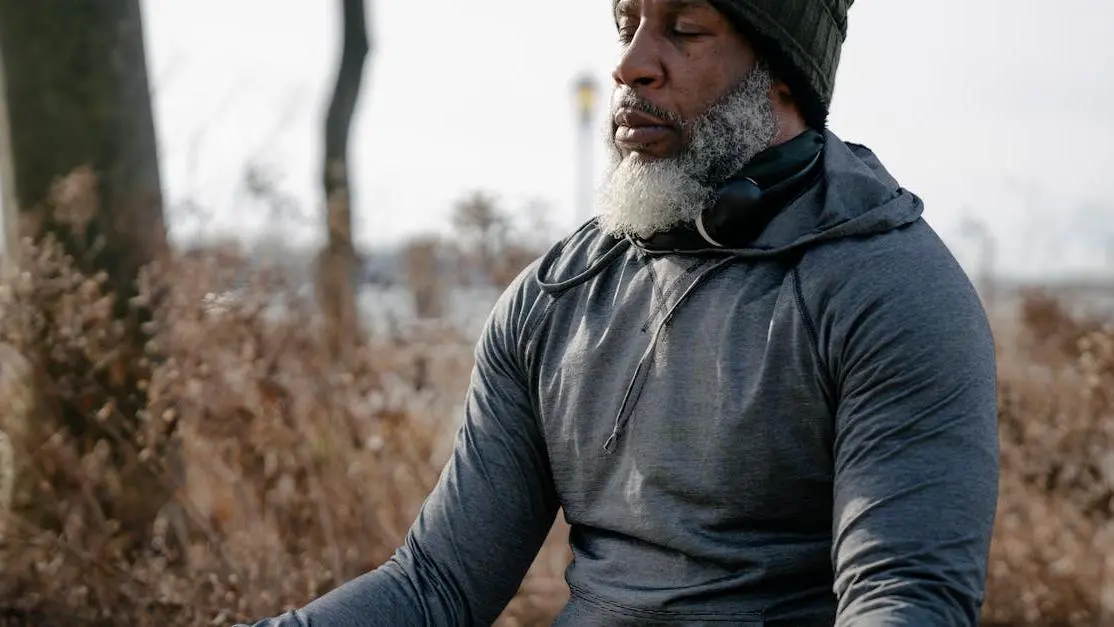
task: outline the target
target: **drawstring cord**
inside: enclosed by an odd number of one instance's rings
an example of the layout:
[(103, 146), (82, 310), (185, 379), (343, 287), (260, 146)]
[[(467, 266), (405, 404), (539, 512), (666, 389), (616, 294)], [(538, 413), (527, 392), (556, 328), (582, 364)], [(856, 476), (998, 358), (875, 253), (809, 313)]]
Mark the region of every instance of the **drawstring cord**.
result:
[(629, 383), (615, 419), (613, 430), (604, 445), (604, 452), (609, 455), (615, 451), (629, 417), (627, 409), (633, 403), (633, 399), (640, 394), (646, 378), (644, 373), (648, 371), (648, 367), (660, 338), (666, 328), (673, 318), (675, 313), (694, 291), (716, 272), (735, 259), (731, 257), (727, 257), (718, 261), (696, 278), (671, 307), (656, 328), (646, 349), (640, 358), (634, 373)]

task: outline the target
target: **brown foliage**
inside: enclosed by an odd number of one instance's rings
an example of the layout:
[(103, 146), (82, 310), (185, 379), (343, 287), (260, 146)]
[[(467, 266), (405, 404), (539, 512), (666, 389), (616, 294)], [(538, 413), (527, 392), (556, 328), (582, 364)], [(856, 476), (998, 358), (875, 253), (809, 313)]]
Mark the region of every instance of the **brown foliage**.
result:
[[(184, 258), (144, 276), (140, 298), (169, 286), (150, 324), (152, 364), (147, 405), (138, 417), (141, 427), (110, 455), (115, 399), (101, 381), (118, 325), (98, 281), (82, 276), (54, 243), (28, 247), (21, 274), (8, 284), (2, 307), (2, 428), (12, 441), (19, 478), (0, 544), (0, 612), (19, 612), (44, 624), (198, 625), (254, 619), (294, 607), (389, 558), (439, 473), (454, 426), (443, 419), (461, 398), (470, 362), (471, 344), (446, 332), (389, 345), (358, 343), (343, 364), (332, 361), (318, 315), (275, 275), (251, 271), (240, 257), (229, 250)], [(147, 506), (142, 476), (173, 488), (177, 498), (163, 507), (153, 530), (138, 530), (128, 512)], [(426, 375), (438, 391), (419, 395), (406, 375), (417, 357), (435, 351), (435, 371)], [(58, 406), (80, 406), (98, 429), (81, 438), (62, 428)], [(46, 370), (68, 373), (54, 386), (42, 387), (36, 373)], [(139, 551), (127, 550), (133, 534), (154, 538)], [(530, 603), (520, 603), (520, 617), (534, 610)]]
[(1068, 314), (1061, 303), (1041, 293), (1031, 293), (1022, 301), (1018, 336), (1000, 346), (1000, 384), (1001, 492), (992, 556), (986, 616), (994, 625), (1114, 625), (1114, 476), (1114, 326), (1094, 320), (1082, 320)]

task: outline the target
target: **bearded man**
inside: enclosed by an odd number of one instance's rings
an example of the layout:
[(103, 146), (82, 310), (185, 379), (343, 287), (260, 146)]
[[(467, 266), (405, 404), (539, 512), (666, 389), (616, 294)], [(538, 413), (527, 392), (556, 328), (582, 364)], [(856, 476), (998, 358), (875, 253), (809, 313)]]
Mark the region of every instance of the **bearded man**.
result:
[(867, 148), (842, 141), (825, 125), (851, 0), (619, 0), (613, 9), (623, 51), (614, 73), (612, 172), (601, 193), (600, 214), (528, 268), (500, 298), (479, 342), (466, 413), (453, 454), (402, 546), (389, 562), (301, 609), (260, 626), (489, 625), (516, 591), (560, 508), (571, 526), (570, 598), (557, 625), (958, 626), (978, 623), (997, 493), (995, 354), (987, 318), (968, 279), (922, 216), (922, 201), (899, 185)]

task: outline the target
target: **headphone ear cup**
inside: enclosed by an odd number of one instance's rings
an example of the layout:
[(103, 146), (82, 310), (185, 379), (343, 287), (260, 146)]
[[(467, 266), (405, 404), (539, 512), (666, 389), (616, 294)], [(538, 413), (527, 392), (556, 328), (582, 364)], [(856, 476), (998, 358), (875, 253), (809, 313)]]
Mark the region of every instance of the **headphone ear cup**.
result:
[(724, 247), (723, 243), (737, 238), (732, 235), (738, 230), (740, 220), (745, 221), (752, 217), (763, 203), (764, 192), (755, 181), (749, 178), (742, 178), (731, 182), (719, 190), (715, 202), (704, 210), (697, 225), (701, 235), (705, 240), (717, 247)]

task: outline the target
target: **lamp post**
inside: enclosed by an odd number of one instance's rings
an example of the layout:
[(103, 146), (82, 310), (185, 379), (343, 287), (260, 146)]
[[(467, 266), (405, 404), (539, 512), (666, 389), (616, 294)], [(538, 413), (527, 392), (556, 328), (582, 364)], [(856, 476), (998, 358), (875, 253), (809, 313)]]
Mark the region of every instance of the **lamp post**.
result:
[(575, 217), (578, 225), (588, 220), (593, 212), (593, 130), (593, 121), (598, 93), (597, 83), (590, 74), (584, 73), (576, 82), (574, 87), (577, 113), (577, 169)]

